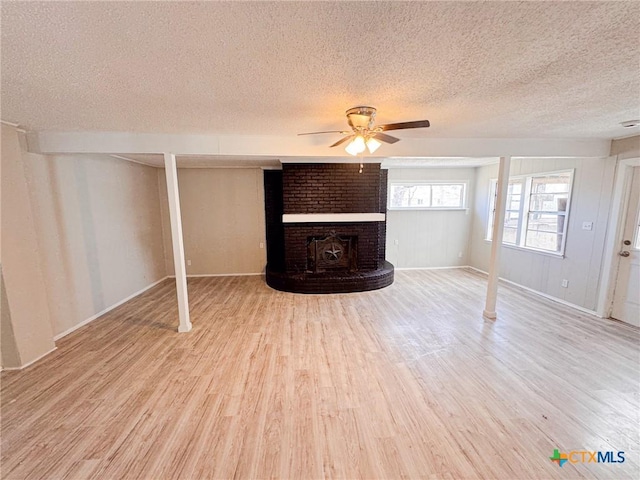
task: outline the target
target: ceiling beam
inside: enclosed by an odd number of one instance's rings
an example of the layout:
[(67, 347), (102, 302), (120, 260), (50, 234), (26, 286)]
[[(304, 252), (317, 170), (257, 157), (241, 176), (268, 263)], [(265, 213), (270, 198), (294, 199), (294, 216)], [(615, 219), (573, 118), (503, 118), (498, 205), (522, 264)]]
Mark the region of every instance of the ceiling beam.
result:
[[(27, 135), (29, 152), (44, 154), (69, 153), (135, 154), (172, 152), (177, 155), (220, 155), (316, 157), (346, 157), (343, 148), (328, 148), (332, 137), (316, 136), (206, 135), (142, 134), (119, 132), (32, 132)], [(409, 157), (498, 157), (507, 155), (514, 157), (605, 157), (609, 155), (611, 141), (606, 139), (510, 138), (424, 138), (408, 137), (393, 145), (384, 145), (373, 155), (365, 155), (364, 158)]]

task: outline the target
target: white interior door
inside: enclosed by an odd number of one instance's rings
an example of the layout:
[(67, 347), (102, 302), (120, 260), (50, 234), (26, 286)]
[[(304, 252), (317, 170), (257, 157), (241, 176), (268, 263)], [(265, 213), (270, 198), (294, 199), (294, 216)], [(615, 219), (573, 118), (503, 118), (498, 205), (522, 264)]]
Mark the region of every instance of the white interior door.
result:
[(623, 238), (619, 251), (619, 265), (615, 288), (612, 312), (611, 317), (640, 327), (640, 167), (634, 167), (630, 195), (624, 228)]

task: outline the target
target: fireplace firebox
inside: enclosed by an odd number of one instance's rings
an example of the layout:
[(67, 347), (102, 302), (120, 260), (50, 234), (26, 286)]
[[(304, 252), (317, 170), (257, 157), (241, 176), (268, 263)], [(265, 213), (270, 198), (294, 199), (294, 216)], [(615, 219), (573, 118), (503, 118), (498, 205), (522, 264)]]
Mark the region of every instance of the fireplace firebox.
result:
[(312, 273), (319, 273), (329, 271), (355, 271), (357, 262), (357, 236), (338, 236), (335, 232), (331, 232), (328, 236), (319, 238), (315, 237), (309, 237), (307, 245), (307, 272)]

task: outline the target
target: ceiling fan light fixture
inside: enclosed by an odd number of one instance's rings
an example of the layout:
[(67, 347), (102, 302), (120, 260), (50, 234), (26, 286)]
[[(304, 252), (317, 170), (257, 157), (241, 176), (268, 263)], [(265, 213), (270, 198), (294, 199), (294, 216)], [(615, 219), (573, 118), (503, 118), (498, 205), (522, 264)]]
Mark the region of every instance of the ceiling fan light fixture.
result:
[(367, 150), (372, 154), (384, 143), (391, 144), (397, 143), (401, 139), (383, 132), (394, 130), (400, 130), (420, 128), (425, 128), (431, 126), (428, 120), (421, 120), (392, 123), (375, 126), (376, 108), (368, 106), (358, 106), (346, 110), (347, 122), (352, 131), (324, 131), (304, 133), (298, 135), (306, 135), (330, 133), (339, 133), (345, 136), (331, 145), (330, 148), (336, 147), (340, 145), (346, 145), (345, 149), (348, 154), (355, 156), (361, 154)]
[(354, 107), (347, 110), (346, 113), (349, 125), (353, 128), (369, 129), (372, 128), (373, 124), (376, 114), (376, 108), (368, 106), (357, 106), (359, 107)]
[(368, 150), (370, 154), (372, 154), (383, 144), (374, 138), (370, 138), (366, 141), (366, 145)]
[(357, 135), (345, 148), (346, 152), (354, 156), (364, 152), (365, 148), (365, 140), (361, 135)]

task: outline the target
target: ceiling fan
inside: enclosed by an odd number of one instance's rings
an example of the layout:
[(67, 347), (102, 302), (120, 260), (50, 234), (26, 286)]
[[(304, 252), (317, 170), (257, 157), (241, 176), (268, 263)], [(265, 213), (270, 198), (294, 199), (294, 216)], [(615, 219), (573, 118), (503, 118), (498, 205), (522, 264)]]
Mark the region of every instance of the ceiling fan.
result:
[(329, 148), (338, 146), (350, 140), (345, 149), (350, 155), (357, 155), (365, 151), (365, 147), (372, 154), (381, 146), (381, 142), (392, 144), (398, 142), (400, 139), (382, 132), (393, 130), (420, 128), (425, 128), (430, 126), (430, 122), (426, 120), (411, 121), (374, 126), (376, 112), (376, 108), (368, 106), (357, 106), (347, 110), (346, 113), (348, 123), (352, 131), (327, 131), (303, 133), (297, 135), (308, 135), (332, 133), (339, 133), (346, 136), (341, 139), (330, 146)]

